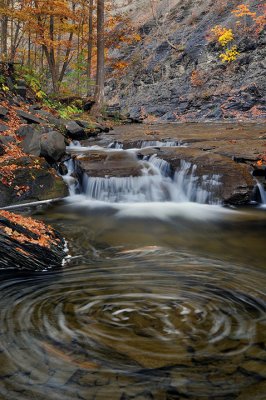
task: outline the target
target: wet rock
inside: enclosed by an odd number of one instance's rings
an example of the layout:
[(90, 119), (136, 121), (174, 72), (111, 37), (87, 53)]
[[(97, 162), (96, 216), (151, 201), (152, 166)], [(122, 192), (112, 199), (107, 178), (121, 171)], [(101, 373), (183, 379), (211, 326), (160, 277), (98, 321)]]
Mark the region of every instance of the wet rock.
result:
[(65, 139), (63, 135), (59, 132), (55, 131), (51, 131), (47, 133), (43, 133), (40, 138), (40, 155), (48, 159), (50, 159), (54, 161), (58, 161), (65, 153), (66, 148)]
[(209, 189), (212, 191), (214, 198), (219, 199), (226, 204), (232, 204), (236, 205), (247, 204), (251, 201), (253, 189), (255, 185), (255, 182), (247, 165), (241, 165), (236, 163), (231, 159), (218, 154), (214, 154), (209, 152), (204, 152), (197, 149), (183, 148), (172, 148), (162, 148), (157, 152), (158, 156), (168, 162), (173, 170), (179, 170), (181, 166), (181, 161), (183, 160), (195, 166), (194, 174), (198, 177), (201, 184), (203, 184), (204, 178), (214, 176), (218, 177), (219, 184), (215, 185), (210, 185)]
[(237, 396), (237, 400), (247, 400), (254, 399), (263, 400), (265, 396), (264, 397), (263, 393), (266, 393), (266, 380), (265, 380), (261, 382), (256, 382), (256, 383), (247, 387)]
[(240, 162), (247, 161), (257, 161), (261, 152), (262, 147), (265, 143), (265, 141), (259, 140), (247, 139), (243, 140), (239, 139), (227, 140), (208, 140), (201, 142), (190, 143), (189, 147), (196, 148), (206, 151), (210, 150), (214, 153), (220, 154)]
[(9, 271), (41, 271), (61, 266), (65, 255), (63, 238), (55, 231), (41, 222), (32, 219), (28, 217), (22, 217), (18, 215), (4, 211), (0, 211), (0, 270)]
[(262, 364), (261, 360), (247, 360), (249, 361), (244, 361), (241, 365), (241, 370), (244, 374), (248, 376), (248, 375), (257, 377), (258, 380), (265, 380), (266, 378), (266, 366)]
[(82, 174), (83, 170), (87, 174), (92, 177), (116, 177), (141, 176), (141, 171), (142, 167), (134, 155), (126, 152), (113, 152), (109, 153), (102, 151), (89, 151), (85, 156), (81, 156), (77, 157), (77, 165), (78, 171)]
[(27, 122), (27, 123), (32, 124), (39, 124), (44, 122), (43, 120), (37, 117), (32, 114), (29, 113), (22, 110), (17, 110), (17, 115)]
[(60, 175), (64, 176), (67, 175), (68, 171), (68, 169), (66, 165), (65, 166), (64, 162), (61, 162), (58, 167), (58, 172), (59, 170)]

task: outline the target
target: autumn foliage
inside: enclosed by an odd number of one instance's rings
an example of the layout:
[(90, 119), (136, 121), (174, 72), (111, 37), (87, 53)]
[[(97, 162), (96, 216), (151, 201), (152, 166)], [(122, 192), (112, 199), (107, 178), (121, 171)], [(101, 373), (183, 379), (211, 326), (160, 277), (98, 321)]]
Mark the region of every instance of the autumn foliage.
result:
[[(54, 230), (49, 226), (45, 225), (42, 221), (38, 221), (33, 219), (29, 217), (23, 217), (23, 216), (8, 212), (9, 211), (0, 210), (0, 230), (5, 233), (8, 237), (17, 242), (21, 244), (25, 243), (29, 243), (38, 245), (42, 247), (49, 247), (53, 244), (58, 243), (59, 239), (56, 238)], [(12, 223), (12, 228), (1, 224), (1, 217), (5, 218)], [(24, 227), (23, 232), (21, 231), (21, 227)], [(30, 235), (26, 233), (29, 231)], [(14, 228), (17, 226), (17, 229)]]
[[(35, 70), (43, 81), (43, 86), (50, 90), (49, 82), (46, 82), (47, 76), (51, 79), (53, 92), (73, 93), (73, 89), (80, 94), (86, 94), (95, 77), (97, 56), (96, 47), (96, 1), (91, 1), (93, 7), (89, 7), (89, 0), (49, 0), (45, 1), (39, 0), (16, 0), (12, 2), (0, 2), (0, 12), (3, 16), (2, 31), (2, 46), (1, 59), (18, 62), (29, 70)], [(125, 15), (113, 13), (113, 1), (105, 1), (105, 10), (106, 16), (105, 20), (106, 42), (106, 59), (110, 61), (111, 66), (121, 71), (125, 66), (118, 60), (114, 60), (109, 53), (120, 47), (122, 43), (133, 44), (141, 39), (138, 33), (134, 30), (130, 19)]]
[(232, 12), (232, 13), (236, 19), (234, 22), (232, 27), (226, 27), (219, 25), (217, 25), (211, 29), (207, 37), (209, 41), (213, 41), (217, 43), (224, 51), (220, 53), (219, 58), (225, 63), (229, 63), (236, 60), (239, 54), (238, 47), (236, 43), (237, 39), (247, 36), (258, 36), (260, 32), (264, 29), (266, 22), (266, 7), (265, 5), (259, 8), (257, 13), (250, 10), (249, 6), (245, 4), (239, 4)]

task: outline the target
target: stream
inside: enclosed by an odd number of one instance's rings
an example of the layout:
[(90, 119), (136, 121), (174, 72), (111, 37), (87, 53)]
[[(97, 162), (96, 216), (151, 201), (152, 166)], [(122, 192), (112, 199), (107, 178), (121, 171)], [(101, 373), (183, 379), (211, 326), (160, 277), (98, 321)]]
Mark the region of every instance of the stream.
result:
[[(85, 175), (78, 181), (72, 177), (75, 166), (72, 160), (67, 161), (69, 174), (64, 178), (69, 183), (70, 197), (44, 208), (36, 205), (24, 211), (42, 219), (60, 231), (67, 240), (70, 256), (61, 270), (28, 275), (0, 276), (0, 400), (110, 400), (210, 400), (264, 400), (266, 391), (265, 304), (265, 252), (266, 220), (265, 205), (240, 209), (222, 207), (217, 199), (212, 197), (209, 187), (220, 185), (219, 176), (207, 176), (200, 188), (192, 166), (182, 162), (180, 169), (170, 178), (167, 164), (154, 156), (141, 160), (141, 177), (92, 177)], [(113, 152), (126, 152), (117, 144), (101, 147), (93, 145), (85, 147), (77, 143), (69, 147), (70, 154), (83, 154), (90, 151)], [(127, 156), (135, 160), (135, 149), (127, 149)], [(167, 141), (165, 146), (179, 146), (184, 144)], [(153, 142), (152, 146), (165, 145)]]

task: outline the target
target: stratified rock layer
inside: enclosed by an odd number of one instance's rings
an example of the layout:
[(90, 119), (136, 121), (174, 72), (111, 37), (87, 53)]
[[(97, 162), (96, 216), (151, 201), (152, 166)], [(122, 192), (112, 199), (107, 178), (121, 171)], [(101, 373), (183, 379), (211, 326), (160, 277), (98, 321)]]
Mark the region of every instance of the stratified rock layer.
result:
[(25, 217), (5, 211), (0, 211), (0, 270), (5, 272), (20, 271), (40, 271), (55, 268), (61, 266), (63, 260), (66, 255), (64, 248), (64, 242), (62, 237), (50, 227), (41, 222), (28, 217)]

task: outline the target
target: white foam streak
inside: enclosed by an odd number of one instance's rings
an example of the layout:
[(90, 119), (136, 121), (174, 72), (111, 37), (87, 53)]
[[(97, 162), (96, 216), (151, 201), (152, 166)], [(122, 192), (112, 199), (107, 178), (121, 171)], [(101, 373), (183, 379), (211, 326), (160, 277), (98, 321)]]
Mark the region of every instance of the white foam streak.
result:
[(79, 208), (87, 208), (92, 210), (109, 209), (115, 213), (117, 217), (124, 218), (152, 218), (167, 221), (175, 217), (178, 217), (186, 219), (203, 221), (225, 219), (228, 215), (228, 218), (232, 218), (232, 215), (239, 215), (240, 211), (236, 211), (216, 205), (201, 204), (190, 202), (182, 202), (178, 203), (172, 202), (143, 202), (113, 203), (102, 201), (89, 199), (83, 195), (75, 195), (67, 199), (69, 204), (72, 206), (78, 205)]

